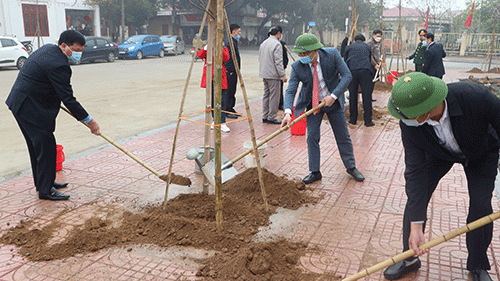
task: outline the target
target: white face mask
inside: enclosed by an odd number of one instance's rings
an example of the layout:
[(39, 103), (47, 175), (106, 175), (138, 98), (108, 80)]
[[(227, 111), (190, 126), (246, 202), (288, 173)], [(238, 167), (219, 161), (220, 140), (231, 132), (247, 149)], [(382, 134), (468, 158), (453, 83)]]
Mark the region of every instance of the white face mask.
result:
[(374, 39), (378, 44), (380, 42), (382, 38), (380, 37), (375, 37)]
[(419, 122), (415, 119), (401, 119), (401, 120), (405, 125), (413, 127), (417, 127), (422, 125), (426, 123), (429, 118), (430, 114), (430, 111), (427, 117), (423, 122)]

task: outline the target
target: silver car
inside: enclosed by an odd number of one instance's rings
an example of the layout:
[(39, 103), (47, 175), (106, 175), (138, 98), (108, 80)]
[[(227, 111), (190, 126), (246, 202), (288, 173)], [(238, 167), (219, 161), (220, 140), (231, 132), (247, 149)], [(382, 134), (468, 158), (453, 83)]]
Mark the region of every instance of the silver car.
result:
[(185, 44), (181, 37), (180, 37), (176, 35), (164, 35), (166, 36), (161, 36), (160, 38), (163, 43), (166, 55), (167, 54), (172, 54), (177, 55), (181, 53), (184, 54), (185, 52)]

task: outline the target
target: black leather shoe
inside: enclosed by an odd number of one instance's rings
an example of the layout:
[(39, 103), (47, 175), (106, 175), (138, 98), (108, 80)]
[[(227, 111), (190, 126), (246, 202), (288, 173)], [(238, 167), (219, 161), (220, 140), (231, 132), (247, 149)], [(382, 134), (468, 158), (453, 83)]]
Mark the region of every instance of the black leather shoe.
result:
[(53, 186), (55, 189), (60, 189), (66, 187), (67, 187), (68, 183), (61, 183), (55, 182), (54, 181)]
[(348, 123), (354, 125), (356, 125), (357, 122), (353, 122), (349, 120)]
[(360, 182), (365, 180), (365, 178), (361, 173), (360, 171), (355, 168), (350, 168), (352, 169), (347, 169), (346, 172), (352, 176), (355, 180)]
[(490, 276), (486, 270), (472, 270), (470, 272), (472, 276), (473, 281), (492, 281), (491, 277)]
[(374, 98), (373, 99), (372, 97), (372, 102), (374, 102), (378, 100)]
[(367, 123), (365, 123), (365, 126), (368, 127), (375, 126), (375, 123), (371, 122)]
[(266, 119), (262, 119), (262, 123), (268, 123), (268, 120)]
[(281, 121), (280, 121), (276, 119), (268, 119), (267, 122), (269, 124), (281, 124)]
[(229, 113), (225, 116), (228, 118), (234, 119), (238, 119), (239, 116), (235, 114), (231, 113)]
[(70, 196), (68, 195), (66, 195), (60, 192), (53, 187), (52, 187), (49, 193), (50, 194), (45, 194), (39, 193), (39, 199), (48, 200), (54, 200), (52, 201), (61, 200), (68, 200)]
[(383, 273), (385, 278), (389, 280), (396, 280), (401, 278), (408, 273), (411, 272), (418, 270), (421, 266), (421, 263), (419, 258), (415, 258), (415, 259), (409, 262), (405, 260), (399, 262), (386, 268)]
[(302, 181), (306, 184), (309, 184), (322, 179), (322, 176), (320, 172), (313, 173), (311, 172), (310, 174), (305, 177)]

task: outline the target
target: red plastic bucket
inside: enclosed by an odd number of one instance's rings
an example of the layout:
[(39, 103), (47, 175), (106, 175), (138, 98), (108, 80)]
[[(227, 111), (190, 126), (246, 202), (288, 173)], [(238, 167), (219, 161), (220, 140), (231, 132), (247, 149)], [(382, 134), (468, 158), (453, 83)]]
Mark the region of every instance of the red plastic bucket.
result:
[(393, 84), (394, 78), (395, 75), (397, 78), (398, 74), (398, 71), (392, 71), (390, 72), (394, 75), (390, 75), (390, 73), (387, 78), (389, 83)]
[(62, 164), (65, 160), (65, 156), (63, 150), (63, 146), (58, 144), (56, 145), (57, 149), (56, 164), (56, 171), (58, 171), (62, 170)]
[[(295, 124), (290, 128), (292, 136), (293, 135), (305, 135), (307, 126), (307, 124), (306, 117)], [(294, 118), (295, 108), (293, 106), (292, 117), (291, 121), (293, 121), (297, 118)], [(300, 114), (303, 115), (304, 113)]]

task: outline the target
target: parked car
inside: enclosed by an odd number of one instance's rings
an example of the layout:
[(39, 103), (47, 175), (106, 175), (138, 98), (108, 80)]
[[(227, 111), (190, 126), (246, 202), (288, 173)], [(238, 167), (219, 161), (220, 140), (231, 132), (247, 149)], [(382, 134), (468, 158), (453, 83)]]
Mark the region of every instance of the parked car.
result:
[(141, 59), (147, 56), (155, 56), (164, 57), (165, 51), (163, 44), (159, 36), (153, 35), (135, 35), (130, 37), (124, 42), (118, 46), (119, 50), (119, 58), (134, 58)]
[(21, 69), (29, 55), (26, 49), (23, 44), (19, 42), (16, 38), (0, 36), (0, 67), (6, 67), (13, 66)]
[(118, 44), (110, 41), (104, 38), (98, 37), (86, 37), (86, 42), (85, 47), (82, 53), (81, 62), (93, 62), (97, 60), (106, 60), (109, 62), (114, 62), (116, 57), (118, 56)]
[(176, 35), (164, 35), (166, 36), (161, 36), (160, 38), (163, 43), (165, 50), (166, 54), (172, 54), (177, 55), (180, 53), (184, 54), (185, 52), (185, 44), (181, 37), (180, 37)]

